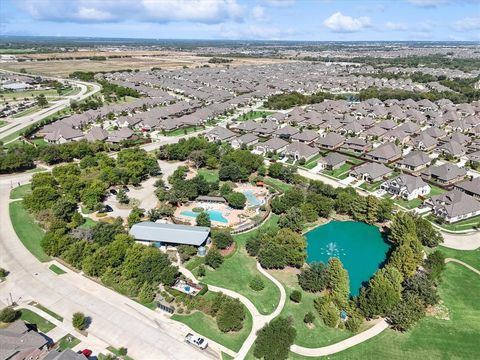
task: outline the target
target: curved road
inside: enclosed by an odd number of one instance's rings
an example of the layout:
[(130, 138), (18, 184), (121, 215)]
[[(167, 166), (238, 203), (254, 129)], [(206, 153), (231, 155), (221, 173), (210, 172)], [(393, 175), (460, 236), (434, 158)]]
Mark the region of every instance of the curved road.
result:
[[(80, 88), (80, 92), (78, 94), (66, 96), (61, 100), (51, 102), (49, 107), (28, 115), (17, 118), (7, 118), (9, 124), (0, 128), (0, 140), (32, 124), (69, 106), (71, 100), (80, 101), (96, 93), (101, 90), (101, 86), (96, 83), (88, 83), (86, 82), (68, 79), (63, 79), (44, 77), (50, 79), (67, 82)], [(93, 88), (89, 92), (88, 89), (89, 86)], [(0, 71), (7, 72), (4, 69)], [(8, 73), (19, 74), (13, 72)]]

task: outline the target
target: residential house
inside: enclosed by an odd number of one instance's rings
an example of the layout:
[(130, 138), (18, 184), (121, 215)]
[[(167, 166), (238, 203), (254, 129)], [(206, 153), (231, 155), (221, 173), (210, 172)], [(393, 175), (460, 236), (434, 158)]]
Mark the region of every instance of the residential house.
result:
[(436, 152), (449, 156), (456, 158), (463, 156), (466, 152), (466, 150), (464, 146), (457, 142), (453, 140), (451, 140), (447, 142), (436, 148)]
[(280, 127), (276, 130), (274, 131), (273, 136), (275, 136), (288, 141), (288, 140), (292, 139), (290, 138), (298, 133), (299, 133), (299, 129), (291, 126), (289, 125), (285, 125), (287, 126)]
[(368, 162), (359, 166), (355, 168), (350, 171), (350, 175), (358, 179), (363, 180), (369, 182), (375, 182), (385, 178), (393, 173), (392, 169), (391, 169), (383, 164), (376, 163), (372, 163)]
[(231, 140), (231, 146), (235, 149), (241, 148), (243, 144), (244, 145), (247, 146), (251, 146), (257, 143), (259, 139), (256, 135), (248, 133), (242, 135)]
[(437, 145), (437, 140), (426, 132), (422, 132), (417, 136), (411, 139), (410, 143), (413, 147), (414, 148), (418, 150), (427, 151), (433, 150)]
[(480, 202), (471, 196), (466, 194), (467, 193), (457, 190), (453, 190), (443, 194), (437, 195), (425, 200), (424, 204), (431, 207), (434, 215), (441, 218), (448, 223), (452, 223), (480, 215)]
[(394, 178), (387, 180), (381, 185), (381, 189), (385, 190), (390, 194), (397, 196), (405, 200), (409, 201), (415, 199), (419, 197), (423, 197), (429, 194), (432, 188), (424, 181), (420, 177), (407, 174), (402, 174)]
[(396, 167), (412, 172), (416, 172), (421, 170), (428, 166), (432, 161), (432, 159), (424, 151), (415, 150), (410, 152), (401, 159), (395, 163)]
[(372, 150), (365, 155), (365, 157), (372, 160), (381, 162), (385, 163), (389, 163), (397, 160), (402, 157), (402, 152), (400, 148), (393, 143), (389, 142), (390, 143), (385, 143)]
[(0, 359), (13, 360), (23, 360), (30, 359), (34, 360), (42, 358), (46, 351), (49, 341), (47, 337), (35, 331), (32, 327), (28, 325), (22, 320), (17, 320), (4, 328), (0, 328)]
[(372, 146), (372, 144), (371, 143), (366, 141), (366, 139), (355, 137), (353, 138), (347, 138), (344, 143), (341, 147), (342, 150), (348, 151), (352, 151), (356, 153), (362, 154), (371, 150)]
[(264, 142), (260, 142), (256, 144), (254, 149), (253, 152), (259, 154), (261, 154), (265, 156), (267, 153), (272, 152), (280, 153), (290, 144), (287, 142), (279, 138), (272, 138)]
[(298, 142), (293, 142), (286, 147), (283, 152), (286, 155), (296, 160), (305, 159), (307, 162), (315, 156), (319, 154), (319, 149), (304, 143)]
[(445, 186), (451, 185), (464, 179), (467, 174), (466, 170), (455, 165), (450, 163), (446, 163), (441, 165), (427, 168), (421, 173), (422, 177), (426, 178), (439, 183)]
[(304, 130), (297, 133), (291, 137), (292, 142), (293, 141), (297, 141), (310, 144), (314, 142), (319, 138), (319, 134), (317, 132), (309, 130)]
[(220, 142), (232, 140), (236, 135), (234, 132), (224, 127), (218, 126), (216, 126), (205, 134), (205, 136), (208, 140), (210, 142)]
[(476, 177), (465, 181), (463, 181), (454, 185), (454, 189), (456, 189), (465, 193), (475, 198), (480, 199), (480, 177)]
[(335, 170), (339, 168), (345, 164), (348, 159), (348, 157), (342, 154), (334, 152), (331, 152), (327, 155), (319, 159), (318, 164), (321, 165), (321, 170)]
[(84, 134), (81, 130), (75, 129), (63, 124), (59, 123), (55, 130), (45, 135), (44, 140), (49, 143), (60, 144), (65, 143), (71, 141), (76, 141), (80, 140), (84, 138)]
[(90, 142), (99, 141), (103, 141), (107, 139), (108, 137), (108, 132), (104, 129), (100, 127), (96, 126), (95, 126), (90, 129), (90, 131), (85, 135), (85, 139)]
[(345, 141), (345, 137), (341, 135), (336, 133), (330, 132), (323, 137), (319, 137), (316, 141), (317, 145), (320, 147), (332, 150), (336, 149), (342, 145)]
[(129, 128), (121, 128), (121, 129), (114, 131), (112, 131), (109, 135), (107, 139), (108, 142), (115, 143), (119, 143), (126, 140), (132, 139), (134, 136), (134, 132)]

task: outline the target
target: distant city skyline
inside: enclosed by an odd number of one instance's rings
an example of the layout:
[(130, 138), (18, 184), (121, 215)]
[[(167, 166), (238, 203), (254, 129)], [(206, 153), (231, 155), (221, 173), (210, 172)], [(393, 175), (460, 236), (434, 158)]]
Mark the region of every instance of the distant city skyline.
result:
[(1, 0), (0, 11), (0, 35), (101, 37), (124, 38), (233, 40), (288, 40), (321, 41), (480, 41), (480, 0), (409, 0), (373, 1), (283, 0), (69, 0)]

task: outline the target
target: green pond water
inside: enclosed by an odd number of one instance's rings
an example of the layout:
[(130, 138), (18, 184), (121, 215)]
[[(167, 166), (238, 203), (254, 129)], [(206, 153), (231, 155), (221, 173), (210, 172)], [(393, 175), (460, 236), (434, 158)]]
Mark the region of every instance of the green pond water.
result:
[(322, 262), (326, 264), (331, 257), (338, 257), (349, 274), (351, 295), (358, 295), (363, 282), (367, 282), (385, 260), (390, 247), (384, 240), (381, 233), (377, 227), (360, 222), (350, 221), (332, 221), (324, 225), (319, 226), (305, 234), (307, 241), (307, 263)]

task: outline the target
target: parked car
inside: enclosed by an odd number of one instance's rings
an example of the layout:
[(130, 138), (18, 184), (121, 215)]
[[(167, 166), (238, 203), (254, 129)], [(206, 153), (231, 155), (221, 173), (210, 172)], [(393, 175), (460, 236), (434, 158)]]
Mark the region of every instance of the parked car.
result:
[(88, 349), (84, 349), (80, 351), (78, 351), (78, 354), (82, 354), (83, 355), (87, 358), (89, 358), (92, 354), (93, 353), (92, 350)]
[(110, 193), (114, 195), (117, 195), (117, 191), (114, 189), (110, 189)]
[(124, 185), (123, 184), (122, 188), (125, 192), (129, 192), (129, 190), (128, 186)]
[(109, 205), (105, 205), (105, 206), (102, 212), (113, 212), (113, 208)]
[(208, 346), (208, 342), (203, 338), (199, 336), (197, 336), (191, 333), (188, 333), (185, 338), (185, 342), (186, 342), (195, 346), (203, 350), (205, 350)]

